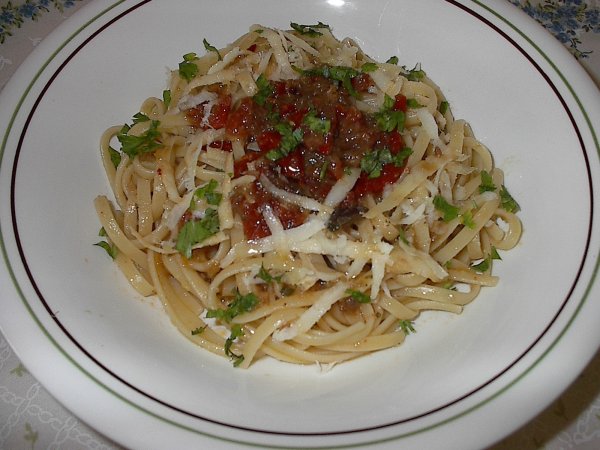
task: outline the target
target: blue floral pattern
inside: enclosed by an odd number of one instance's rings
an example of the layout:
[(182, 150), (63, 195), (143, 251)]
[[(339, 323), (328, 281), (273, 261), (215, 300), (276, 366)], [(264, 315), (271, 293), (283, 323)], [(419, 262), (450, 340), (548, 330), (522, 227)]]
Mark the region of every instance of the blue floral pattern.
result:
[(595, 3), (582, 0), (546, 0), (532, 5), (529, 0), (509, 0), (523, 10), (547, 29), (562, 43), (568, 47), (577, 59), (588, 58), (592, 52), (582, 49), (581, 33), (600, 33), (600, 8), (590, 5)]
[(37, 20), (43, 12), (49, 11), (49, 7), (52, 6), (60, 11), (73, 6), (77, 0), (27, 0), (20, 4), (14, 4), (9, 0), (6, 5), (0, 7), (0, 44), (4, 43), (7, 37), (12, 35), (11, 29), (19, 28), (27, 20)]

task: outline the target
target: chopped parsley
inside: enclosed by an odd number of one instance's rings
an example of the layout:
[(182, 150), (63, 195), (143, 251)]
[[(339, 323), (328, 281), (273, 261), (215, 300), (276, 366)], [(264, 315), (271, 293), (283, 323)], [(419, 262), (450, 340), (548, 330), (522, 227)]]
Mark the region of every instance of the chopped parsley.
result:
[(217, 54), (218, 58), (218, 60), (222, 60), (221, 54), (219, 52), (217, 48), (212, 45), (204, 38), (203, 40), (203, 44), (207, 52), (214, 52)]
[(262, 264), (260, 269), (258, 273), (257, 274), (258, 278), (262, 279), (265, 283), (270, 284), (274, 282), (278, 282), (277, 283), (281, 282), (283, 275), (276, 276), (272, 276), (267, 269), (266, 270)]
[(451, 280), (444, 282), (441, 287), (444, 289), (455, 291), (457, 290), (455, 285), (453, 281)]
[(386, 63), (396, 65), (398, 64), (399, 60), (397, 56), (391, 56), (386, 62)]
[(415, 67), (408, 72), (407, 77), (409, 81), (419, 81), (425, 77), (425, 72), (421, 69), (421, 65), (417, 64)]
[(467, 227), (471, 229), (475, 229), (475, 223), (473, 219), (472, 212), (470, 211), (466, 211), (465, 213), (461, 214), (461, 222)]
[(378, 127), (383, 131), (390, 132), (396, 129), (400, 132), (404, 130), (405, 117), (405, 113), (400, 110), (397, 111), (393, 110), (394, 104), (395, 103), (394, 99), (386, 94), (384, 98), (384, 102), (381, 110), (374, 115)]
[(307, 70), (300, 69), (294, 66), (294, 70), (305, 76), (319, 76), (336, 81), (341, 82), (343, 87), (348, 91), (351, 96), (356, 97), (358, 95), (351, 82), (352, 78), (360, 75), (360, 72), (350, 67), (342, 66), (328, 66), (326, 65), (321, 67)]
[(360, 291), (351, 289), (347, 289), (345, 293), (347, 295), (352, 299), (359, 303), (370, 303), (371, 301), (370, 297), (366, 294)]
[(203, 333), (206, 328), (206, 326), (201, 326), (203, 327), (198, 327), (190, 331), (192, 336), (198, 335), (202, 333)]
[(481, 182), (479, 186), (479, 192), (481, 193), (489, 191), (495, 191), (496, 187), (493, 182), (492, 176), (486, 171), (484, 170), (483, 169), (480, 173)]
[(160, 122), (156, 120), (152, 120), (150, 126), (147, 131), (139, 136), (127, 135), (131, 127), (125, 124), (117, 135), (117, 138), (122, 146), (121, 150), (132, 158), (139, 154), (152, 152), (157, 149), (161, 145), (158, 139), (160, 135), (158, 128)]
[(195, 204), (197, 200), (205, 199), (208, 204), (218, 206), (222, 199), (222, 194), (215, 192), (218, 185), (217, 180), (211, 179), (208, 183), (201, 187), (196, 190), (193, 195), (190, 205), (190, 209), (195, 209)]
[(409, 245), (409, 242), (407, 238), (406, 237), (406, 233), (404, 229), (400, 226), (398, 226), (397, 229), (399, 233), (398, 238), (398, 239), (404, 243), (404, 244)]
[(242, 363), (244, 359), (244, 355), (238, 355), (231, 351), (231, 347), (235, 340), (240, 337), (244, 336), (243, 330), (240, 324), (234, 324), (231, 328), (231, 332), (224, 345), (224, 350), (225, 354), (233, 360), (234, 367), (238, 366)]
[(282, 137), (279, 147), (266, 153), (265, 157), (271, 161), (276, 161), (286, 156), (290, 153), (302, 142), (303, 136), (303, 132), (301, 128), (292, 129), (292, 126), (288, 123), (281, 122), (274, 127)]
[(321, 181), (325, 180), (326, 176), (327, 176), (327, 172), (330, 162), (331, 161), (325, 161), (321, 167), (319, 174), (319, 180)]
[(197, 65), (193, 62), (198, 59), (196, 53), (188, 53), (183, 56), (183, 61), (179, 65), (179, 76), (189, 82), (197, 75), (199, 70)]
[(121, 155), (118, 151), (111, 147), (109, 147), (109, 153), (111, 161), (115, 168), (117, 168), (121, 161)]
[(444, 222), (449, 222), (454, 219), (458, 217), (460, 212), (459, 208), (449, 203), (440, 195), (436, 195), (433, 200), (433, 204), (435, 208), (443, 214), (443, 218)]
[(520, 210), (520, 206), (516, 201), (510, 194), (504, 185), (500, 188), (501, 207), (507, 211), (507, 212), (514, 213), (518, 212)]
[(366, 73), (368, 73), (376, 71), (378, 69), (378, 65), (376, 63), (372, 62), (365, 62), (361, 67), (361, 72)]
[(238, 291), (236, 291), (234, 300), (228, 305), (227, 309), (211, 309), (207, 310), (206, 317), (209, 318), (215, 318), (223, 322), (230, 323), (233, 318), (246, 312), (250, 312), (258, 305), (259, 301), (258, 297), (253, 292), (242, 296)]
[(491, 266), (492, 260), (501, 260), (501, 258), (497, 251), (495, 247), (492, 247), (490, 254), (479, 263), (471, 266), (471, 268), (478, 272), (485, 272), (489, 270)]
[(425, 105), (421, 105), (416, 99), (412, 98), (408, 99), (407, 100), (407, 107), (412, 108), (414, 109), (423, 107)]
[(319, 21), (316, 25), (309, 25), (299, 24), (292, 22), (290, 24), (291, 28), (299, 33), (299, 34), (310, 37), (317, 37), (322, 35), (323, 33), (317, 30), (322, 29), (330, 29), (329, 25), (323, 23)]
[(201, 219), (194, 219), (190, 220), (183, 225), (177, 237), (176, 248), (181, 254), (187, 258), (191, 258), (193, 244), (194, 245), (202, 242), (219, 231), (219, 219), (217, 211), (211, 208), (207, 208), (204, 217)]
[(273, 87), (266, 77), (262, 74), (257, 78), (256, 83), (258, 89), (257, 93), (253, 96), (253, 100), (258, 104), (262, 106), (265, 104), (266, 100), (274, 91)]
[(140, 112), (137, 112), (133, 117), (133, 122), (134, 124), (139, 123), (146, 122), (150, 120), (148, 116)]
[(448, 111), (449, 107), (449, 103), (446, 101), (442, 101), (440, 104), (439, 108), (439, 112), (443, 115)]
[(407, 320), (400, 320), (399, 322), (399, 326), (405, 335), (408, 335), (416, 332), (413, 325), (413, 321)]
[(322, 119), (316, 115), (315, 111), (311, 110), (304, 118), (303, 121), (308, 127), (311, 131), (325, 135), (330, 131), (331, 123), (330, 119)]
[(163, 102), (166, 108), (168, 108), (171, 102), (171, 91), (169, 90), (164, 90), (162, 95), (163, 99)]
[(381, 174), (384, 164), (392, 163), (397, 167), (401, 167), (404, 165), (405, 161), (412, 153), (412, 149), (407, 147), (396, 154), (392, 155), (389, 149), (384, 147), (385, 148), (377, 149), (368, 153), (361, 159), (360, 164), (361, 170), (367, 174), (369, 178), (378, 178)]
[(116, 258), (118, 251), (117, 247), (114, 245), (112, 245), (105, 241), (100, 241), (96, 243), (93, 245), (103, 248), (106, 252), (113, 260)]

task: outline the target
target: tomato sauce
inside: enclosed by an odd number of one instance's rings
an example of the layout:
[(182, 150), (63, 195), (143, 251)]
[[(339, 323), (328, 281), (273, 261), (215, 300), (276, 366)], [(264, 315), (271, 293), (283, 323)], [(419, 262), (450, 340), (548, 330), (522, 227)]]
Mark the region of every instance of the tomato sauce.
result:
[[(219, 87), (219, 100), (212, 108), (207, 121), (209, 126), (215, 128), (225, 127), (229, 139), (241, 139), (254, 150), (246, 150), (246, 155), (235, 163), (235, 177), (246, 174), (255, 175), (257, 180), (251, 185), (234, 191), (233, 203), (234, 211), (242, 217), (246, 238), (253, 239), (268, 236), (270, 232), (263, 218), (263, 211), (268, 204), (286, 229), (301, 225), (309, 213), (293, 205), (285, 204), (265, 191), (258, 180), (262, 174), (280, 189), (322, 201), (348, 168), (360, 168), (362, 158), (377, 148), (388, 148), (391, 154), (396, 154), (405, 146), (398, 131), (386, 132), (378, 128), (376, 117), (362, 112), (355, 106), (355, 101), (342, 83), (317, 75), (271, 83), (271, 92), (262, 103), (248, 96), (233, 106), (230, 97)], [(383, 165), (380, 176), (371, 179), (363, 171), (353, 190), (340, 207), (337, 215), (350, 219), (361, 212), (360, 199), (367, 194), (380, 195), (387, 184), (395, 182), (403, 172), (403, 168), (390, 164)], [(375, 84), (369, 75), (363, 73), (351, 78), (352, 87), (359, 96), (368, 91)], [(199, 105), (185, 113), (195, 127), (202, 127), (203, 107)], [(406, 97), (399, 95), (394, 99), (393, 110), (406, 111)], [(311, 125), (311, 119), (319, 125), (328, 124), (323, 128)], [(300, 134), (300, 139), (291, 136), (292, 132)], [(282, 131), (282, 123), (286, 126), (288, 131)], [(229, 150), (230, 144), (222, 147)]]

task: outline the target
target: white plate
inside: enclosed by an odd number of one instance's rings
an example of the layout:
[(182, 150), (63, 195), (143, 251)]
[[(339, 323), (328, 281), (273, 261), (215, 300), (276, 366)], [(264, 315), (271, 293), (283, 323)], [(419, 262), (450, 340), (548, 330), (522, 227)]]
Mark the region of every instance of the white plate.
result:
[[(599, 244), (598, 157), (599, 92), (571, 57), (555, 40), (506, 1), (342, 1), (155, 0), (151, 1), (97, 1), (82, 9), (40, 45), (4, 89), (0, 102), (1, 146), (0, 191), (2, 330), (30, 371), (68, 408), (107, 436), (131, 448), (210, 448), (236, 446), (314, 447), (467, 448), (489, 445), (535, 415), (569, 384), (595, 352), (600, 342), (600, 299), (597, 280)], [(290, 22), (313, 23), (319, 20), (330, 24), (338, 37), (350, 36), (379, 61), (396, 54), (407, 67), (419, 63), (444, 90), (457, 117), (467, 119), (507, 174), (506, 184), (521, 204), (525, 232), (521, 244), (495, 266), (502, 280), (497, 288), (487, 290), (459, 316), (424, 314), (416, 323), (417, 331), (403, 346), (336, 367), (324, 375), (316, 369), (262, 360), (247, 371), (233, 369), (229, 362), (193, 346), (175, 331), (156, 303), (136, 297), (114, 265), (94, 244), (99, 226), (91, 203), (96, 194), (109, 192), (98, 154), (98, 140), (105, 127), (127, 121), (147, 96), (160, 95), (166, 84), (166, 67), (175, 67), (184, 53), (202, 50), (202, 38), (223, 47), (256, 23), (285, 28)]]

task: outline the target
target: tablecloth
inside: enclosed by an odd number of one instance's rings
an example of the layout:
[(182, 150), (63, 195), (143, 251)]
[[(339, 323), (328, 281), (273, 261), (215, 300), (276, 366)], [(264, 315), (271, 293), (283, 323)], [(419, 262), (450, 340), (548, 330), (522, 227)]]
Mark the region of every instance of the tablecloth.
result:
[[(118, 445), (96, 432), (60, 405), (26, 369), (0, 333), (0, 449), (119, 449)], [(491, 450), (518, 449), (566, 449), (589, 450), (600, 448), (600, 351), (570, 388), (545, 410), (523, 427), (494, 446)], [(0, 3), (0, 91), (20, 64), (42, 39), (80, 7), (92, 0), (16, 0)], [(574, 64), (582, 64), (600, 87), (600, 0), (507, 0), (537, 20), (572, 52)]]

